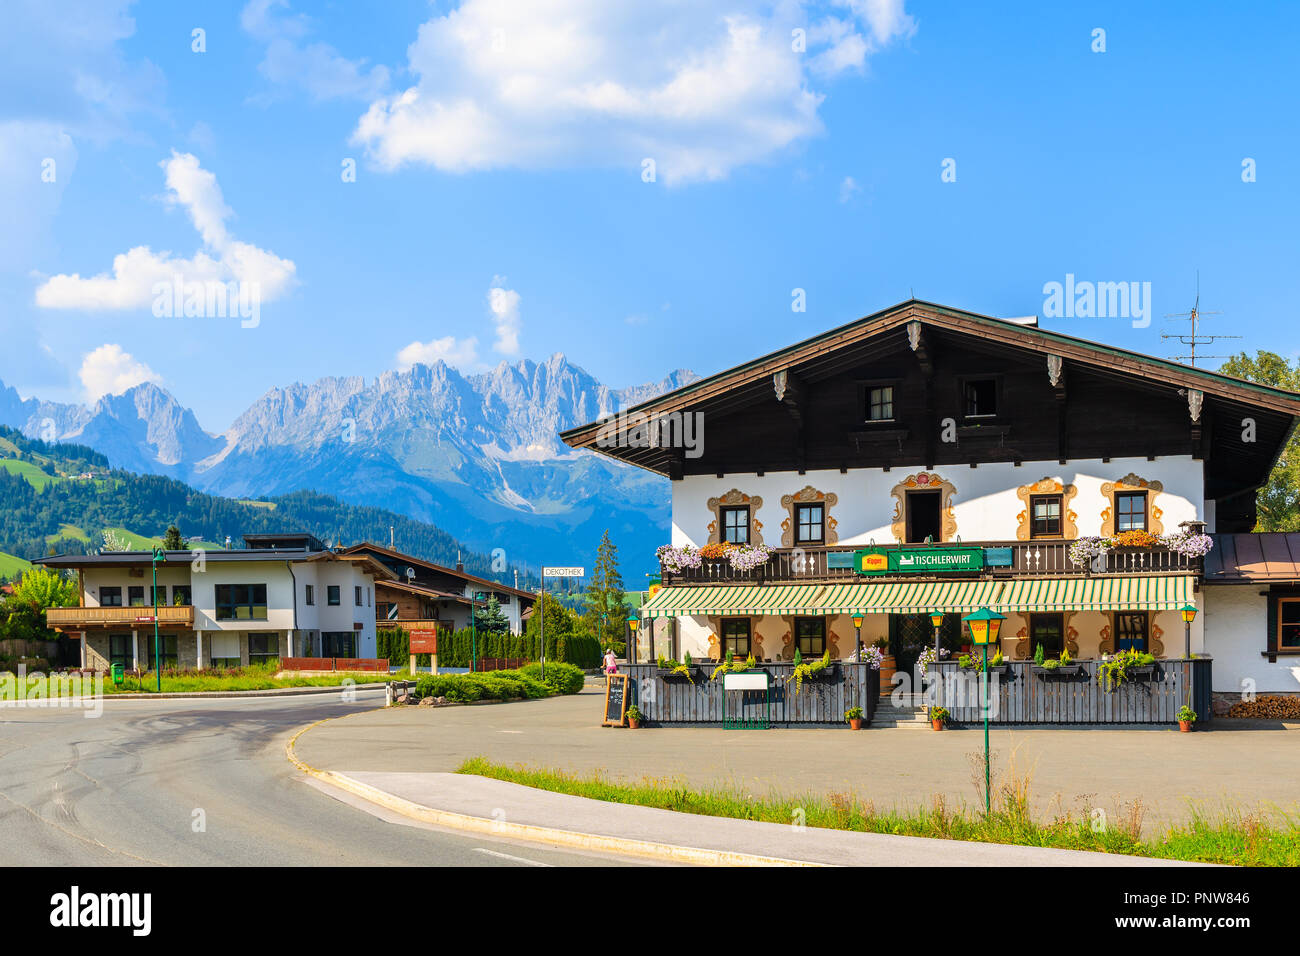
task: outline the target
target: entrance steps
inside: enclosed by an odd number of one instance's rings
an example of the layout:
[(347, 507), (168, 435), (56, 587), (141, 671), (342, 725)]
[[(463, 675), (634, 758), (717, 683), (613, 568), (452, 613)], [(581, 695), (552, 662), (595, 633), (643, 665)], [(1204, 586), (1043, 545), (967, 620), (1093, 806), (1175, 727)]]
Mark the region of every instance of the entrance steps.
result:
[(927, 708), (923, 700), (923, 695), (902, 695), (897, 707), (893, 699), (883, 699), (878, 705), (871, 723), (871, 728), (927, 730), (931, 728)]

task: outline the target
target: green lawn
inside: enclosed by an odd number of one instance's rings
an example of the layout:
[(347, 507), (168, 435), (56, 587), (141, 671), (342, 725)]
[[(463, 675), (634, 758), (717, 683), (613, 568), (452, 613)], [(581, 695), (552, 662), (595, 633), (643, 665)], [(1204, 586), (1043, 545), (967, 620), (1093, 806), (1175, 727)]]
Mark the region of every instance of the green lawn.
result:
[[(478, 756), (462, 763), (457, 772), (479, 775), (541, 789), (595, 799), (703, 815), (789, 824), (798, 819), (808, 826), (840, 830), (1101, 852), (1165, 859), (1251, 866), (1300, 866), (1300, 822), (1289, 818), (1279, 827), (1249, 813), (1213, 820), (1197, 816), (1189, 824), (1172, 827), (1151, 839), (1144, 838), (1139, 824), (1122, 819), (1105, 828), (1094, 828), (1088, 809), (1045, 822), (1032, 818), (1028, 778), (1013, 779), (994, 796), (992, 813), (946, 805), (941, 795), (930, 806), (908, 811), (882, 810), (853, 793), (757, 798), (739, 790), (720, 789), (695, 791), (676, 781), (647, 779), (637, 784), (622, 784), (600, 775), (580, 776), (559, 770), (501, 765)], [(676, 731), (640, 731), (634, 733), (672, 733)]]
[(236, 499), (237, 503), (244, 505), (271, 510), (275, 510), (276, 506), (275, 502), (262, 501), (249, 499)]
[[(161, 547), (163, 543), (163, 537), (150, 537), (138, 534), (122, 527), (104, 528), (103, 530), (116, 532), (119, 537), (128, 543), (130, 549), (135, 550), (150, 551), (154, 546)], [(187, 547), (196, 550), (224, 550), (223, 545), (212, 542), (203, 541), (191, 542)]]
[(32, 567), (31, 563), (15, 556), (0, 551), (0, 580), (15, 580)]
[(45, 472), (41, 468), (30, 462), (5, 458), (0, 460), (0, 466), (11, 473), (22, 476), (38, 490), (42, 490), (51, 482), (62, 480)]

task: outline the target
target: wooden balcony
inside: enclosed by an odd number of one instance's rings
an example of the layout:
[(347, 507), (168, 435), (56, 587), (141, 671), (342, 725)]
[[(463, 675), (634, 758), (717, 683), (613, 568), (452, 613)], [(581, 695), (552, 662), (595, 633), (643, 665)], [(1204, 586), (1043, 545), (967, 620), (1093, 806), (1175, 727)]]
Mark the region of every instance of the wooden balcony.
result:
[[(154, 620), (154, 608), (150, 606), (121, 606), (117, 607), (76, 607), (50, 608), (45, 612), (47, 627), (63, 630), (78, 630), (100, 628), (133, 628), (152, 627)], [(194, 606), (180, 606), (158, 606), (157, 611), (158, 625), (166, 627), (192, 629), (194, 620)]]
[(875, 547), (880, 550), (914, 550), (954, 548), (1008, 549), (1011, 555), (1010, 565), (986, 566), (979, 572), (940, 572), (936, 576), (949, 579), (980, 577), (993, 578), (1041, 576), (1124, 574), (1201, 574), (1203, 558), (1191, 558), (1164, 548), (1114, 550), (1106, 554), (1104, 560), (1080, 567), (1069, 560), (1068, 553), (1072, 540), (1018, 541), (965, 541), (931, 545), (919, 544), (879, 546), (864, 545), (778, 549), (765, 564), (751, 570), (735, 570), (727, 559), (704, 560), (699, 568), (670, 571), (660, 566), (663, 585), (724, 583), (817, 582), (916, 578), (924, 575), (858, 575), (853, 569), (852, 555), (857, 551)]

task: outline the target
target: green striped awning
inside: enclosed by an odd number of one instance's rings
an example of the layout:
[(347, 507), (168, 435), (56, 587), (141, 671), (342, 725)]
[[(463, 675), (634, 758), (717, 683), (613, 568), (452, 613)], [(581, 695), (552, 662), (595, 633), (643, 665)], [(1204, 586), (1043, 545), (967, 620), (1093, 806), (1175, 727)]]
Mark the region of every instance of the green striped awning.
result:
[(1005, 612), (1080, 610), (1108, 611), (1113, 610), (1176, 610), (1189, 603), (1194, 603), (1193, 578), (1189, 576), (1139, 577), (1103, 576), (1053, 579), (1037, 579), (1013, 581), (1009, 584), (996, 609)]
[(1006, 584), (1000, 581), (946, 581), (938, 582), (850, 583), (831, 586), (819, 603), (822, 614), (885, 613), (972, 612), (983, 606), (993, 607)]
[(673, 586), (663, 588), (639, 610), (642, 619), (683, 616), (721, 614), (741, 616), (794, 613), (812, 615), (823, 613), (816, 607), (816, 599), (825, 588), (824, 584), (802, 585)]

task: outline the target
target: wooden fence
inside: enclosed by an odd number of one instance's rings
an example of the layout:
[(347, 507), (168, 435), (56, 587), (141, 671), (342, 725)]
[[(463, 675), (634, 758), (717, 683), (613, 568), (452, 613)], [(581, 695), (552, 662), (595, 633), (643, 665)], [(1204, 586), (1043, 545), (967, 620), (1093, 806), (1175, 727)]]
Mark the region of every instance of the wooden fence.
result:
[[(843, 713), (852, 706), (862, 707), (866, 722), (874, 715), (879, 696), (879, 672), (863, 664), (833, 662), (831, 675), (812, 681), (805, 680), (798, 692), (791, 678), (792, 663), (758, 664), (755, 669), (769, 672), (771, 684), (770, 727), (847, 727)], [(693, 684), (682, 677), (663, 677), (656, 664), (630, 664), (619, 669), (629, 675), (628, 698), (640, 709), (646, 726), (721, 726), (723, 719), (723, 679), (709, 680), (716, 663), (698, 662)], [(726, 715), (728, 720), (762, 721), (766, 711), (762, 691), (730, 692)]]
[(389, 660), (385, 658), (379, 659), (316, 657), (308, 658), (298, 657), (286, 658), (280, 660), (281, 670), (290, 671), (381, 672), (386, 674), (389, 670)]
[[(1158, 660), (1149, 674), (1137, 674), (1110, 690), (1099, 681), (1097, 660), (1077, 661), (1078, 673), (1064, 674), (1039, 671), (1032, 662), (1011, 662), (989, 674), (990, 724), (1176, 724), (1178, 710), (1186, 703), (1197, 713), (1200, 727), (1211, 721), (1212, 660), (1208, 658)], [(948, 709), (955, 723), (971, 725), (983, 723), (981, 675), (950, 660), (934, 665), (939, 678), (933, 689), (936, 702)]]

